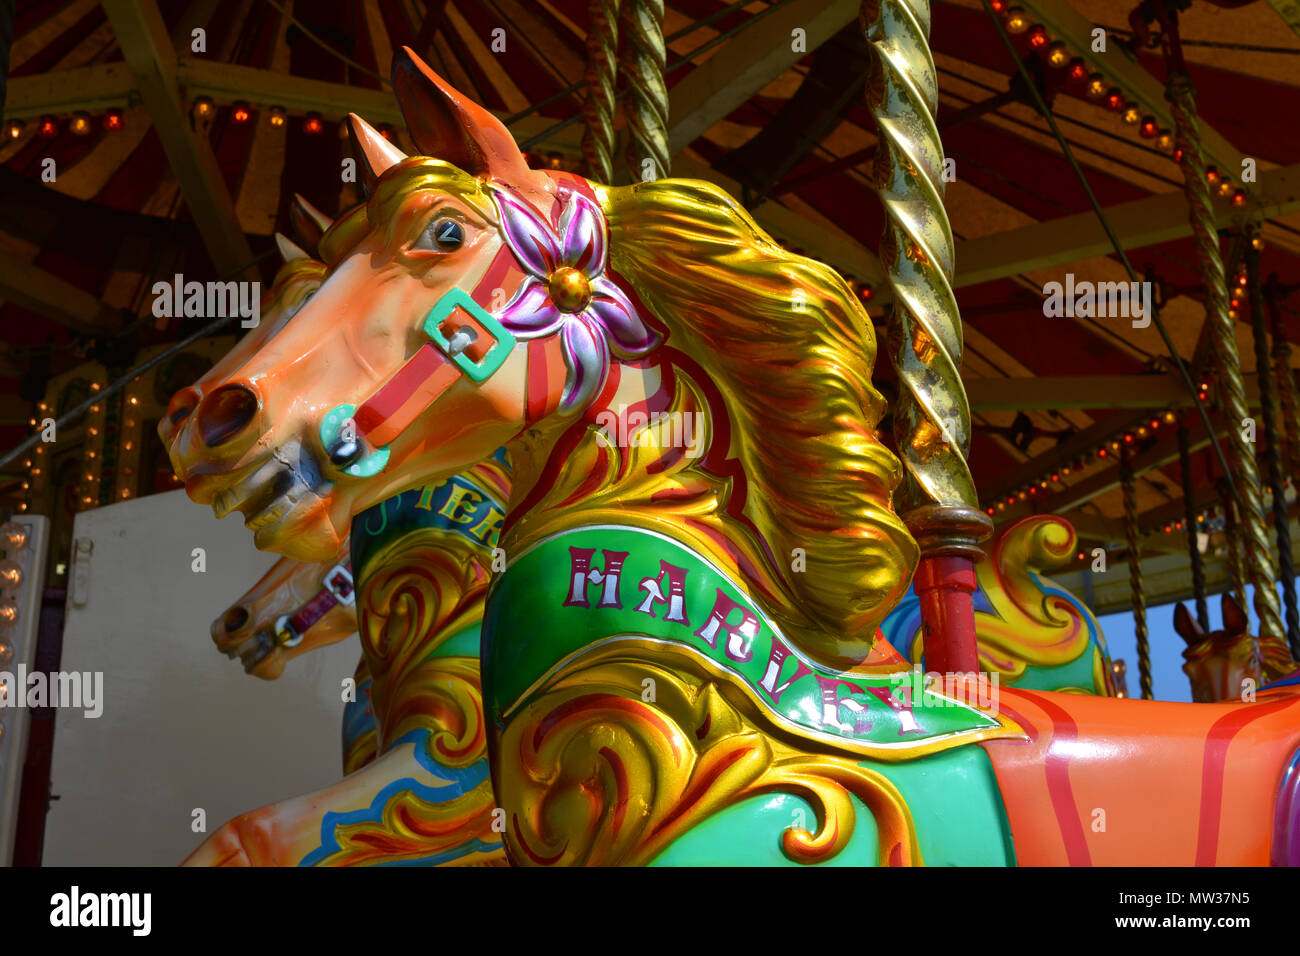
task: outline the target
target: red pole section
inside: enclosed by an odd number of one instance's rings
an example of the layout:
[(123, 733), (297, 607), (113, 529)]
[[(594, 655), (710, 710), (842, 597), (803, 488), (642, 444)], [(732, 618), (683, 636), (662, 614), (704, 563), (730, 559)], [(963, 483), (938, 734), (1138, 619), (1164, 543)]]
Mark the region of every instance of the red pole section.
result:
[(912, 583), (919, 600), (923, 624), (923, 641), (926, 669), (942, 673), (976, 673), (979, 667), (972, 596), (977, 584), (974, 560), (966, 554), (936, 554), (922, 557)]

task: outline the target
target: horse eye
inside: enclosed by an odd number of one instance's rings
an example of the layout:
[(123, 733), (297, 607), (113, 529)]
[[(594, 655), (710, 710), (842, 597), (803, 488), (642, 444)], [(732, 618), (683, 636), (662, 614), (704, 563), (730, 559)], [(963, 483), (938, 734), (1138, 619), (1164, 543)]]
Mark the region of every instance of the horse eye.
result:
[(435, 249), (445, 252), (450, 252), (460, 248), (464, 241), (464, 230), (460, 223), (450, 218), (439, 218), (429, 226), (416, 244), (416, 248)]

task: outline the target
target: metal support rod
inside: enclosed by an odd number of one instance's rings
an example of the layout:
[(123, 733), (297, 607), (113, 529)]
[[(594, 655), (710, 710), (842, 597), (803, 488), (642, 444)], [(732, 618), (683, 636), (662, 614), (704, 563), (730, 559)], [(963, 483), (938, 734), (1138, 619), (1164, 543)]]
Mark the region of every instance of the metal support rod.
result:
[(1291, 361), (1291, 346), (1282, 329), (1278, 275), (1272, 272), (1264, 288), (1264, 297), (1269, 316), (1269, 326), (1272, 339), (1272, 359), (1285, 435), (1283, 446), (1286, 461), (1285, 472), (1300, 479), (1300, 408)]
[(1192, 496), (1193, 482), (1191, 463), (1189, 433), (1185, 425), (1179, 424), (1177, 432), (1185, 518), (1197, 620), (1203, 632), (1209, 633), (1211, 629), (1206, 594), (1206, 582), (1202, 559), (1198, 545), (1198, 534), (1195, 503)]
[[(1270, 361), (1264, 303), (1261, 285), (1260, 252), (1253, 241), (1247, 241), (1245, 249), (1245, 262), (1263, 426), (1268, 441), (1264, 453), (1265, 466), (1272, 495), (1272, 506), (1282, 589), (1286, 612), (1286, 639), (1293, 657), (1300, 658), (1300, 611), (1297, 607), (1297, 601), (1290, 532), (1281, 456), (1282, 434), (1278, 404)], [(1281, 638), (1281, 633), (1266, 636)], [(1248, 234), (1247, 240), (1255, 237)]]
[(1138, 531), (1138, 519), (1135, 490), (1135, 479), (1128, 447), (1122, 445), (1120, 467), (1125, 529), (1139, 669), (1139, 680), (1142, 699), (1153, 699), (1150, 653)]

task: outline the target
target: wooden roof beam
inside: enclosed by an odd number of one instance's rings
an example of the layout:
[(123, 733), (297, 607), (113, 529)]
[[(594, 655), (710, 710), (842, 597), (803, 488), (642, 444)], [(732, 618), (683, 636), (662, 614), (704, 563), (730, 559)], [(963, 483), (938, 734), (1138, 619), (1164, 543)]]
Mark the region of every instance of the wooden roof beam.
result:
[[(1033, 502), (1036, 508), (1030, 512), (1027, 502), (998, 513), (997, 518), (999, 524), (1034, 512), (1060, 514), (1073, 510), (1106, 493), (1120, 487), (1120, 467), (1111, 465), (1090, 477), (1071, 485), (1056, 493), (1036, 496)], [(1176, 461), (1179, 457), (1178, 442), (1174, 435), (1159, 441), (1145, 451), (1135, 455), (1132, 460), (1133, 473), (1138, 477)], [(1189, 451), (1194, 452), (1210, 445), (1210, 436), (1200, 425), (1190, 430)], [(1216, 435), (1221, 438), (1226, 430), (1226, 425), (1216, 424)]]
[(188, 112), (180, 97), (175, 52), (155, 0), (103, 0), (103, 5), (145, 106), (150, 114), (192, 216), (219, 273), (228, 276), (251, 272), (253, 255), (235, 213), (234, 206), (208, 140), (190, 129)]
[[(1081, 542), (1086, 541), (1093, 544), (1107, 544), (1126, 541), (1126, 533), (1123, 519), (1101, 517), (1080, 512), (1073, 512), (1061, 516), (1070, 522), (1075, 529)], [(1175, 533), (1156, 533), (1142, 539), (1140, 547), (1144, 553), (1174, 554), (1187, 552), (1186, 535), (1180, 531)], [(1142, 515), (1139, 520), (1139, 527), (1149, 526)], [(1182, 502), (1176, 502), (1180, 508)], [(1083, 548), (1085, 552), (1091, 549)]]
[[(669, 109), (669, 148), (674, 156), (804, 57), (824, 43), (857, 18), (860, 4), (857, 0), (797, 0), (753, 25), (742, 29), (671, 89)], [(806, 49), (796, 53), (792, 43), (795, 28), (805, 30)]]
[(65, 115), (78, 111), (93, 111), (129, 107), (137, 96), (135, 80), (125, 62), (112, 62), (83, 67), (12, 78), (7, 81), (6, 118), (25, 119), (44, 114)]
[(1296, 34), (1300, 36), (1300, 0), (1268, 0), (1268, 4), (1278, 15)]
[[(1080, 457), (1090, 458), (1101, 443), (1111, 440), (1115, 435), (1146, 420), (1147, 412), (1143, 411), (1111, 415), (1065, 438), (1048, 451), (1030, 458), (1013, 469), (1002, 474), (999, 479), (988, 487), (980, 489), (982, 499), (991, 502), (996, 501), (1031, 482), (1039, 480), (1043, 474), (1058, 471)], [(999, 512), (998, 521), (1004, 520)]]
[[(964, 380), (972, 411), (1013, 411), (1084, 409), (1161, 409), (1171, 406), (1191, 406), (1192, 399), (1179, 378), (1172, 374), (1015, 378), (981, 378)], [(1244, 374), (1248, 402), (1259, 405), (1258, 379), (1255, 373)]]
[[(1193, 595), (1189, 556), (1184, 548), (1181, 553), (1166, 553), (1144, 558), (1141, 563), (1149, 621), (1152, 614), (1169, 615), (1155, 619), (1172, 621), (1172, 611), (1159, 607), (1170, 602), (1188, 600)], [(1092, 573), (1088, 568), (1050, 575), (1051, 581), (1077, 595), (1085, 594), (1084, 575), (1090, 575), (1093, 595), (1092, 612), (1098, 616), (1132, 610), (1132, 596), (1127, 562), (1109, 562), (1105, 573)], [(1217, 594), (1228, 589), (1231, 585), (1227, 562), (1223, 557), (1205, 554), (1203, 564), (1207, 594)]]
[[(267, 70), (182, 56), (175, 58), (175, 82), (189, 100), (205, 94), (221, 105), (243, 100), (256, 107), (280, 106), (290, 112), (319, 112), (325, 119), (340, 120), (353, 111), (373, 122), (405, 126), (402, 115), (392, 91), (381, 91), (304, 78)], [(140, 99), (136, 81), (125, 63), (116, 62), (15, 78), (9, 81), (5, 117), (26, 118), (47, 113), (61, 115), (77, 111), (127, 107)], [(512, 130), (519, 139), (526, 139), (555, 124), (553, 120), (532, 115), (514, 124)], [(558, 149), (577, 152), (580, 146), (581, 128), (573, 125), (547, 139)]]
[(100, 334), (118, 332), (124, 326), (124, 314), (73, 284), (11, 255), (0, 255), (0, 299), (45, 316), (79, 334)]
[[(956, 245), (956, 287), (970, 286), (1024, 272), (1046, 269), (1112, 253), (1113, 248), (1094, 212), (1089, 211), (961, 242)], [(1191, 235), (1186, 200), (1181, 190), (1110, 206), (1104, 211), (1123, 249), (1151, 246)], [(1228, 199), (1217, 198), (1214, 205), (1217, 226), (1221, 229), (1235, 227), (1300, 211), (1300, 164), (1260, 172), (1258, 183), (1245, 207), (1234, 208)]]

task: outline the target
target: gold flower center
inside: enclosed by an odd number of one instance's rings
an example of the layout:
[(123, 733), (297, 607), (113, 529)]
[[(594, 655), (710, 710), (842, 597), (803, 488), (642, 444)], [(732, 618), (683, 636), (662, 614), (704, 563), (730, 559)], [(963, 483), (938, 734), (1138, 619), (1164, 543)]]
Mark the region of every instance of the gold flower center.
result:
[(551, 300), (560, 311), (566, 313), (578, 313), (586, 308), (592, 297), (590, 282), (582, 272), (570, 267), (562, 267), (550, 275), (548, 282), (548, 290)]

